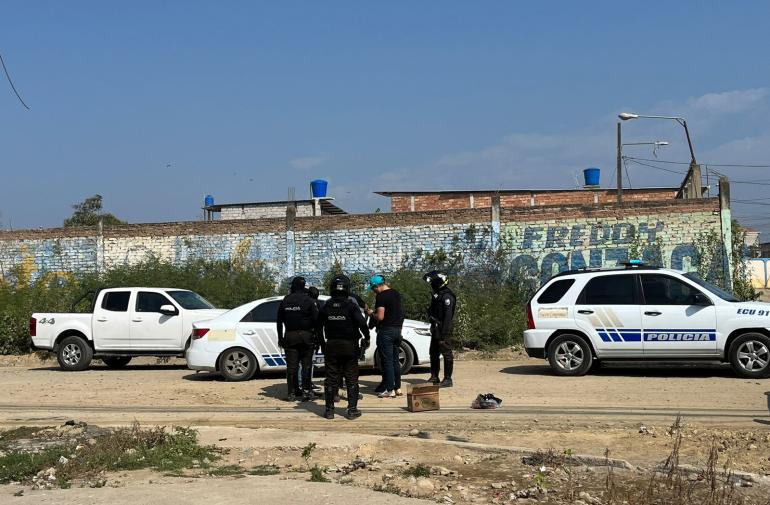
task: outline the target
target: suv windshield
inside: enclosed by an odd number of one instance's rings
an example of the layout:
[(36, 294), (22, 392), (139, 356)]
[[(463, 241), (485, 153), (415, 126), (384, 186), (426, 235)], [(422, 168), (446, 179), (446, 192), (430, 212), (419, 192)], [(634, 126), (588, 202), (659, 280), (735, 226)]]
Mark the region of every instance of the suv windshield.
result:
[(687, 273), (683, 275), (685, 277), (701, 286), (722, 299), (729, 302), (739, 302), (740, 300), (730, 293), (700, 278), (697, 274), (693, 273)]
[(212, 309), (216, 308), (212, 304), (196, 293), (189, 291), (183, 291), (167, 291), (167, 294), (171, 296), (175, 301), (185, 309), (189, 310), (208, 309)]

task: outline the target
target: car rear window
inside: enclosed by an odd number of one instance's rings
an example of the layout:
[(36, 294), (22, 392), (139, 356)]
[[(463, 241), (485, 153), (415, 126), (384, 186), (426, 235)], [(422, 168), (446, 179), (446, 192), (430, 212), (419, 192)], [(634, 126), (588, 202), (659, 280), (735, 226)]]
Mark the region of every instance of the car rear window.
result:
[(564, 296), (575, 281), (574, 279), (562, 279), (564, 280), (559, 280), (550, 284), (538, 298), (537, 301), (540, 304), (557, 303)]
[(607, 275), (595, 277), (589, 281), (578, 299), (579, 304), (600, 305), (630, 305), (635, 304), (635, 290), (634, 285), (635, 279), (635, 275)]
[(126, 312), (128, 308), (130, 296), (130, 291), (116, 291), (105, 293), (101, 305), (104, 310), (116, 312)]

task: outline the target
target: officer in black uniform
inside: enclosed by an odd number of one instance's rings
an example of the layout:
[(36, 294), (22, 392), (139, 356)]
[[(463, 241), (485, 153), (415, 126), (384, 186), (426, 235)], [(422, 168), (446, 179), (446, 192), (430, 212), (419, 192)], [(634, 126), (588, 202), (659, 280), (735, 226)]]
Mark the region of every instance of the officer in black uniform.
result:
[[(309, 400), (313, 394), (310, 385), (310, 374), (315, 345), (313, 335), (314, 330), (318, 317), (318, 308), (314, 301), (307, 293), (305, 286), (306, 282), (303, 277), (296, 277), (291, 282), (290, 293), (280, 303), (277, 316), (277, 323), (278, 345), (285, 350), (287, 369), (287, 377), (288, 401), (294, 401), (301, 396), (303, 401)], [(300, 364), (302, 364), (302, 380), (300, 385), (298, 373)], [(284, 335), (284, 325), (287, 330)]]
[(343, 275), (337, 275), (332, 279), (329, 290), (331, 297), (323, 306), (318, 319), (316, 335), (324, 339), (324, 356), (326, 369), (325, 390), (325, 418), (334, 419), (334, 397), (340, 383), (342, 375), (346, 380), (348, 407), (346, 417), (351, 420), (360, 417), (361, 413), (357, 407), (359, 396), (358, 374), (359, 340), (364, 337), (364, 346), (368, 348), (370, 337), (369, 330), (362, 313), (357, 304), (350, 299), (350, 279)]
[(453, 355), (451, 339), (452, 333), (452, 322), (456, 308), (456, 296), (447, 285), (447, 274), (434, 270), (424, 275), (423, 279), (430, 284), (433, 291), (429, 312), (429, 318), (431, 325), (431, 343), (429, 348), (431, 367), (431, 374), (429, 381), (435, 384), (439, 384), (440, 356), (444, 357), (444, 379), (440, 383), (440, 387), (452, 387)]

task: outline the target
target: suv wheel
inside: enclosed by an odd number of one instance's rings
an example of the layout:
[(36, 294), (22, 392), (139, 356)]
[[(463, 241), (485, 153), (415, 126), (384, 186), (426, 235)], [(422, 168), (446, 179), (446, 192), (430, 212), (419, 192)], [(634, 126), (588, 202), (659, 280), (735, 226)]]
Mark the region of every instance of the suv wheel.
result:
[(248, 350), (241, 348), (233, 348), (226, 351), (219, 357), (219, 371), (226, 381), (245, 381), (251, 379), (254, 375), (257, 369), (257, 361), (253, 354)]
[(81, 371), (86, 369), (89, 365), (93, 357), (93, 350), (87, 342), (83, 338), (76, 336), (67, 336), (59, 344), (57, 355), (57, 359), (61, 368), (66, 371)]
[(750, 378), (765, 378), (770, 376), (770, 337), (760, 333), (748, 333), (740, 336), (733, 341), (729, 353), (729, 361), (735, 373), (740, 376)]
[(548, 348), (548, 357), (550, 365), (556, 375), (565, 376), (581, 376), (586, 374), (592, 366), (593, 360), (592, 352), (590, 347), (584, 338), (576, 335), (565, 334), (557, 337), (552, 341)]

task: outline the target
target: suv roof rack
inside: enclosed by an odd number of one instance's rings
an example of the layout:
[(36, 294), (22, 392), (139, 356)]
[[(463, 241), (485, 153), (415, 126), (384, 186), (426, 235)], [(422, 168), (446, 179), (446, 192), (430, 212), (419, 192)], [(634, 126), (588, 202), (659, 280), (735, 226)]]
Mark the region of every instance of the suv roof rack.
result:
[(605, 272), (622, 271), (631, 269), (636, 270), (658, 270), (664, 267), (646, 265), (640, 262), (625, 262), (619, 264), (623, 266), (613, 267), (589, 267), (585, 266), (576, 269), (572, 269), (560, 272), (552, 276), (552, 278), (569, 275), (582, 274), (601, 272)]

